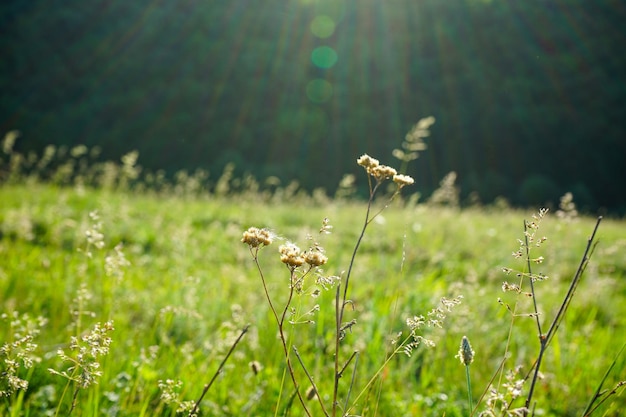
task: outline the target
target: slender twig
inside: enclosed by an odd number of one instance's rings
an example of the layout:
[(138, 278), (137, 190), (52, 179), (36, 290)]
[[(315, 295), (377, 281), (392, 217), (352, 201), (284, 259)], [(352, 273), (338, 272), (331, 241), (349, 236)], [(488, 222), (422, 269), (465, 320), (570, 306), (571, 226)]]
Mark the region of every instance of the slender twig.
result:
[(471, 381), (469, 369), (469, 364), (467, 364), (466, 366), (465, 364), (466, 371), (466, 375), (468, 394), (468, 398), (469, 408), (470, 412), (473, 408), (473, 405), (471, 387)]
[[(294, 386), (298, 398), (306, 414), (310, 417), (311, 414), (300, 391), (294, 369), (290, 357), (290, 353), (284, 331), (284, 321), (290, 304), (293, 297), (294, 289), (293, 285), (290, 285), (289, 297), (284, 310), (280, 318), (277, 323), (281, 342), (288, 370)], [(291, 273), (291, 279), (293, 283), (294, 270), (292, 268)]]
[(355, 383), (357, 367), (358, 363), (359, 353), (358, 351), (354, 351), (350, 358), (342, 370), (342, 373), (351, 361), (353, 357), (354, 359), (355, 357), (355, 363), (353, 367), (353, 370), (350, 385), (346, 397), (344, 405), (344, 409), (348, 408), (349, 401), (354, 384)]
[(528, 234), (528, 222), (524, 221), (525, 250), (526, 254), (527, 267), (530, 284), (531, 288), (531, 292), (533, 301), (534, 313), (538, 330), (538, 334), (541, 339), (542, 332), (537, 303), (535, 290), (534, 287), (534, 281), (532, 273), (530, 253)]
[(342, 368), (339, 372), (339, 377), (342, 377), (344, 372), (354, 358), (358, 356), (358, 351), (354, 351)]
[(532, 380), (525, 403), (525, 407), (529, 410), (534, 392), (542, 360), (549, 343), (557, 331), (562, 320), (565, 315), (579, 283), (590, 259), (590, 256), (595, 246), (594, 240), (602, 218), (601, 216), (598, 218), (592, 233), (588, 240), (587, 244), (580, 263), (571, 283), (567, 293), (559, 309), (550, 326), (548, 331), (545, 335), (540, 333), (540, 349), (538, 357), (534, 365), (534, 370)]
[(360, 392), (353, 401), (351, 406), (346, 408), (345, 412), (346, 416), (350, 411), (354, 407), (356, 403), (363, 395), (386, 367), (391, 360), (396, 354), (402, 350), (406, 343), (406, 342), (413, 336), (409, 335), (402, 341), (386, 359), (365, 385)]
[(476, 413), (479, 406), (489, 390), (489, 387), (493, 385), (493, 381), (494, 382), (497, 375), (501, 373), (502, 370), (507, 359), (506, 354), (505, 356), (500, 363), (500, 364), (492, 376), (490, 380), (486, 385), (485, 389), (479, 398), (477, 402), (475, 407), (471, 410), (470, 417), (474, 415)]
[(216, 379), (218, 375), (222, 373), (223, 368), (226, 362), (230, 356), (234, 351), (237, 345), (241, 340), (249, 329), (250, 325), (248, 323), (241, 331), (239, 335), (232, 345), (208, 384), (205, 385), (201, 395), (195, 404), (189, 415), (192, 416), (196, 415), (200, 403)]
[(339, 362), (340, 343), (341, 337), (341, 329), (347, 298), (349, 283), (353, 266), (355, 262), (357, 252), (369, 223), (368, 221), (374, 195), (380, 183), (379, 181), (372, 189), (371, 179), (368, 175), (368, 180), (370, 188), (370, 194), (367, 206), (364, 224), (353, 250), (347, 273), (343, 290), (343, 297), (340, 303), (339, 296), (339, 285), (337, 289), (336, 300), (336, 323), (335, 346), (335, 351), (334, 370), (335, 374), (333, 391), (332, 416), (335, 417), (338, 403), (338, 386), (340, 377)]
[(312, 386), (322, 410), (325, 416), (330, 416), (326, 409), (320, 395), (316, 384), (315, 383), (313, 378), (308, 371), (296, 347), (297, 346), (293, 346), (293, 350), (308, 379)]
[(561, 306), (556, 316), (547, 333), (546, 337), (549, 342), (558, 329), (559, 326), (573, 296), (579, 282), (594, 251), (597, 242), (594, 243), (595, 236), (599, 227), (602, 217), (598, 217), (593, 231), (588, 240), (587, 245), (580, 263), (576, 272), (564, 301)]
[(259, 273), (266, 298), (277, 323), (279, 322), (279, 318), (270, 296), (269, 293), (264, 275), (258, 259), (258, 253), (259, 249), (258, 247), (254, 250), (250, 246), (250, 251), (253, 257), (253, 259)]
[[(625, 343), (620, 350), (611, 364), (606, 371), (602, 379), (598, 385), (597, 389), (583, 413), (583, 417), (589, 416), (611, 395), (615, 394), (620, 385), (616, 386), (614, 389), (607, 393), (601, 393), (602, 387), (603, 385), (617, 361), (617, 360), (622, 353), (626, 347)], [(595, 407), (593, 405), (599, 398), (603, 396), (604, 394), (604, 398), (597, 403)]]
[(371, 177), (368, 174), (368, 184), (370, 192), (363, 226), (352, 253), (343, 289), (343, 296), (339, 303), (339, 287), (337, 291), (336, 302), (336, 324), (335, 347), (335, 380), (333, 392), (333, 399), (332, 416), (335, 417), (338, 404), (338, 384), (344, 369), (339, 370), (339, 360), (340, 342), (342, 338), (342, 326), (345, 309), (349, 303), (348, 296), (349, 285), (352, 271), (358, 250), (363, 239), (367, 228), (372, 221), (383, 211), (390, 205), (393, 200), (399, 193), (399, 189), (395, 191), (382, 208), (372, 215), (371, 212), (374, 197), (378, 189), (384, 181), (377, 179), (373, 186)]
[[(293, 296), (294, 288), (291, 284), (288, 300), (280, 317), (279, 317), (269, 294), (265, 278), (258, 259), (258, 247), (255, 252), (251, 248), (251, 251), (254, 261), (262, 281), (262, 285), (269, 305), (278, 327), (280, 339), (282, 345), (288, 371), (296, 392), (298, 398), (302, 405), (305, 412), (308, 416), (311, 416), (310, 412), (307, 407), (304, 399), (300, 391), (291, 361), (286, 339), (284, 333), (284, 321)], [(292, 268), (290, 279), (293, 285), (294, 271)]]

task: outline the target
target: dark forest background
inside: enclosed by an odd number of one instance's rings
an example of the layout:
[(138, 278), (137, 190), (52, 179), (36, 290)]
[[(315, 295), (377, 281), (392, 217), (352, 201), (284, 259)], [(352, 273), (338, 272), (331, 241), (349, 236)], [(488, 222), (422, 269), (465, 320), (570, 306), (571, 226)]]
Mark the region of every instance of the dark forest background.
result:
[(41, 152), (47, 144), (100, 146), (102, 159), (115, 159), (132, 150), (139, 150), (140, 164), (147, 170), (163, 169), (171, 176), (176, 170), (203, 168), (217, 178), (228, 163), (234, 163), (238, 174), (249, 173), (260, 179), (275, 175), (285, 183), (296, 178), (305, 189), (324, 187), (331, 194), (345, 173), (359, 172), (354, 160), (365, 152), (390, 165), (398, 165), (391, 154), (418, 119), (435, 116), (427, 151), (409, 166), (408, 173), (416, 178), (417, 189), (427, 197), (449, 171), (456, 171), (463, 199), (474, 191), (485, 204), (501, 195), (517, 206), (552, 203), (569, 190), (581, 209), (626, 214), (626, 2), (619, 0), (319, 0), (6, 0), (0, 3), (0, 131), (19, 130), (18, 150)]

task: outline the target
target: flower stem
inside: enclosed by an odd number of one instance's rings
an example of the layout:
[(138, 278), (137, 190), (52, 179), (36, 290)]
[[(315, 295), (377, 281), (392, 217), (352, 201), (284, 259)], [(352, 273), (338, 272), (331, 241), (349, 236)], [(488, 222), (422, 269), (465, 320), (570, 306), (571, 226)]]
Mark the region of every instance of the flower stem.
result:
[(470, 416), (473, 409), (473, 405), (471, 387), (471, 381), (469, 369), (469, 364), (465, 365), (466, 371), (467, 387), (468, 391), (468, 401), (470, 413)]

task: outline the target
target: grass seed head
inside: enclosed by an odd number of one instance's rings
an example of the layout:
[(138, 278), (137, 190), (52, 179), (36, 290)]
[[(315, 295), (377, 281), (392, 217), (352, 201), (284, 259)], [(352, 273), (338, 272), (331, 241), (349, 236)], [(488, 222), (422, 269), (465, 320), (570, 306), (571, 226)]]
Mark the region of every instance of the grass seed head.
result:
[(474, 352), (472, 348), (468, 338), (463, 335), (459, 351), (456, 357), (460, 359), (461, 363), (466, 366), (467, 366), (473, 362)]

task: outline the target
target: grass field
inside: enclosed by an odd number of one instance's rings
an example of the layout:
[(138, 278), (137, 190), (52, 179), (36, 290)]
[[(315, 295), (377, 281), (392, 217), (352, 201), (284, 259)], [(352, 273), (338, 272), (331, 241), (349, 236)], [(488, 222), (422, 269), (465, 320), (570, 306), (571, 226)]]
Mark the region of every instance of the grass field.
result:
[[(290, 240), (306, 249), (309, 233), (325, 248), (324, 274), (340, 276), (346, 271), (367, 211), (365, 202), (292, 196), (289, 200), (253, 193), (188, 195), (172, 192), (160, 194), (22, 181), (0, 185), (0, 279), (1, 311), (0, 414), (10, 416), (142, 416), (187, 415), (190, 410), (247, 324), (248, 329), (200, 403), (200, 416), (304, 416), (302, 405), (295, 400), (275, 322), (249, 248), (241, 242), (243, 232), (251, 226), (272, 230), (278, 242), (259, 250), (259, 260), (271, 297), (282, 308), (289, 294), (289, 272), (279, 260), (278, 246)], [(469, 369), (474, 413), (502, 408), (494, 393), (483, 396), (490, 384), (507, 401), (518, 395), (509, 410), (493, 414), (506, 415), (524, 404), (531, 380), (517, 384), (531, 369), (541, 347), (531, 297), (502, 290), (503, 281), (516, 282), (515, 273), (505, 275), (503, 267), (524, 271), (527, 263), (512, 256), (524, 235), (524, 223), (534, 212), (492, 207), (462, 209), (412, 203), (395, 201), (369, 225), (354, 262), (345, 321), (356, 319), (341, 342), (340, 353), (346, 360), (355, 349), (360, 352), (340, 381), (338, 398), (343, 409), (346, 396), (350, 416), (470, 416), (465, 366), (456, 357), (462, 336), (467, 335), (475, 354)], [(626, 378), (626, 355), (617, 356), (626, 341), (626, 221), (606, 218), (601, 221), (594, 253), (558, 331), (544, 357), (532, 404), (536, 416), (581, 416), (602, 381), (609, 391)], [(596, 223), (596, 218), (561, 219), (551, 211), (541, 222), (538, 234), (549, 239), (532, 252), (545, 260), (532, 269), (549, 277), (533, 284), (540, 322), (547, 329), (561, 304)], [(294, 317), (311, 322), (284, 326), (288, 344), (296, 346), (324, 404), (332, 401), (335, 324), (335, 289), (323, 290), (314, 298), (308, 288), (292, 302)], [(409, 356), (399, 352), (381, 369), (399, 332), (408, 335), (406, 318), (425, 315), (439, 304), (441, 298), (462, 295), (462, 303), (447, 312), (442, 328), (424, 326), (419, 333), (436, 346), (417, 345)], [(626, 406), (624, 388), (620, 386), (593, 414), (617, 416)], [(303, 393), (310, 385), (301, 364), (290, 354)], [(325, 217), (333, 227), (331, 234), (317, 235)], [(312, 415), (323, 415), (317, 400), (307, 403)], [(519, 313), (514, 319), (505, 304)]]

